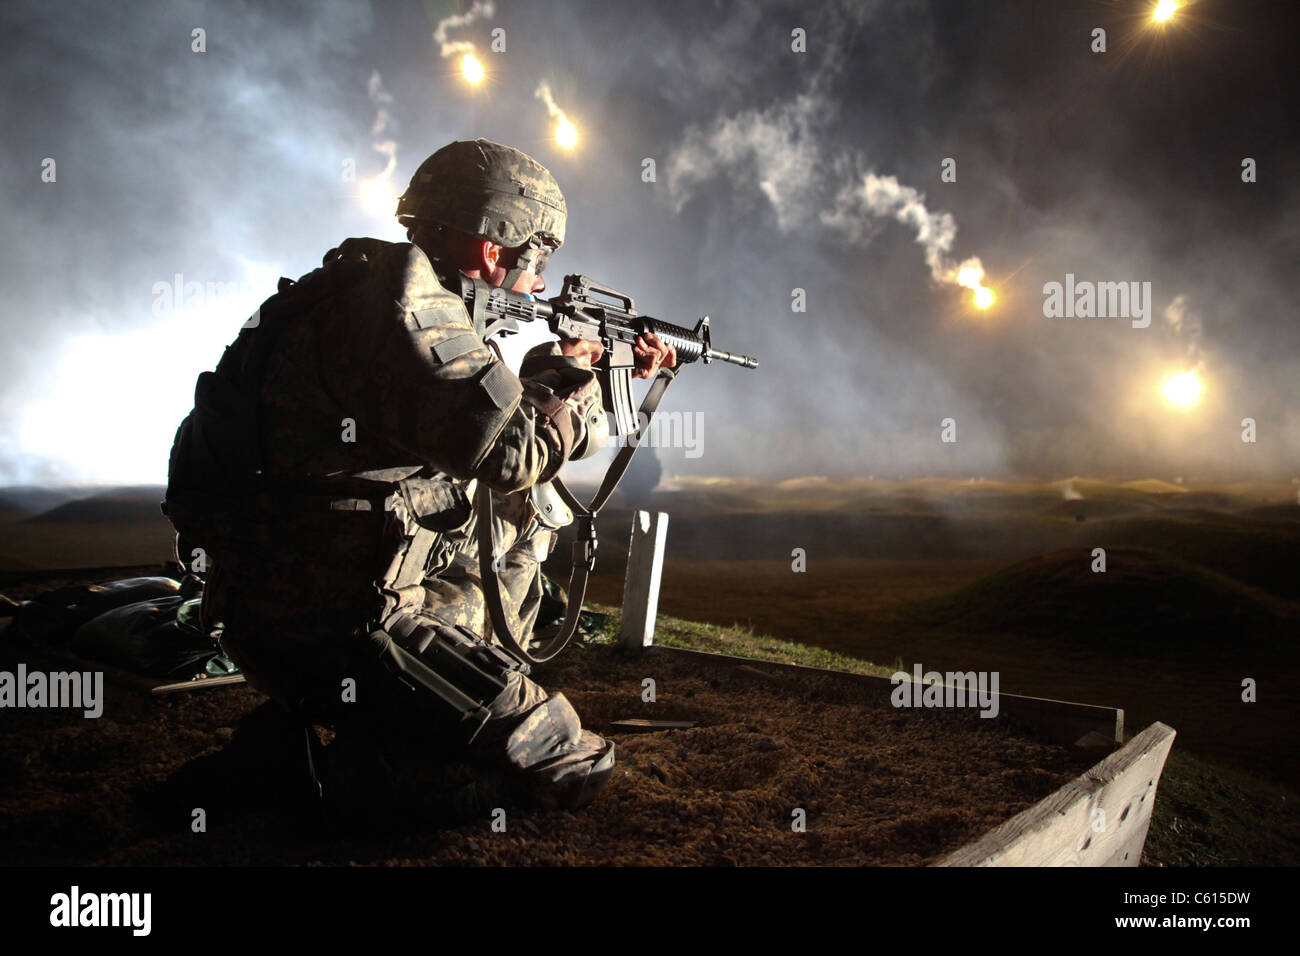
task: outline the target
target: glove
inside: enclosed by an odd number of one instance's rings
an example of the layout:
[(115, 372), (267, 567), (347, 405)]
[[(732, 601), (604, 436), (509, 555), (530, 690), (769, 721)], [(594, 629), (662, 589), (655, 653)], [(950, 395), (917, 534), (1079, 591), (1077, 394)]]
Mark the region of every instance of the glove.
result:
[[(609, 436), (608, 419), (602, 407), (600, 386), (595, 372), (574, 358), (563, 354), (558, 343), (550, 342), (536, 346), (526, 354), (520, 366), (519, 377), (525, 386), (524, 397), (555, 424), (562, 437), (572, 438), (565, 444), (568, 460), (581, 460), (592, 456), (603, 447)], [(567, 414), (567, 421), (561, 421), (557, 398)]]

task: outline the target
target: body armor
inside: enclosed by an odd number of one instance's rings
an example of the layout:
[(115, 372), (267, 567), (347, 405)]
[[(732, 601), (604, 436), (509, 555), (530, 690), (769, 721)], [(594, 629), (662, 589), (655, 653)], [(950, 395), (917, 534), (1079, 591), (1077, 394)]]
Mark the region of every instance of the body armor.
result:
[[(385, 687), (419, 685), (418, 697), (436, 717), (453, 700), (480, 722), (464, 732), (479, 747), (507, 748), (497, 756), (521, 773), (533, 772), (538, 800), (563, 805), (590, 798), (613, 763), (611, 744), (583, 730), (563, 696), (548, 697), (510, 657), (489, 652), (482, 624), (461, 623), (457, 606), (473, 601), (468, 579), (456, 587), (457, 556), (469, 546), (473, 491), (483, 481), (514, 507), (515, 540), (532, 557), (551, 540), (537, 521), (528, 490), (549, 480), (587, 436), (585, 422), (600, 400), (593, 373), (557, 360), (554, 342), (529, 352), (517, 378), (485, 344), (459, 297), (445, 290), (425, 253), (409, 244), (350, 238), (325, 256), (322, 267), (294, 282), (286, 279), (242, 330), (215, 370), (199, 376), (193, 412), (181, 423), (172, 452), (165, 510), (181, 536), (183, 557), (200, 550), (209, 569), (204, 602), (205, 621), (222, 624), (222, 646), (254, 686), (296, 709), (348, 720), (350, 712), (336, 707), (340, 682), (351, 678), (374, 707), (393, 696)], [(531, 627), (527, 593), (538, 587), (537, 567), (514, 556), (520, 583), (504, 582)], [(475, 680), (451, 665), (474, 649)], [(521, 727), (551, 728), (549, 742)]]

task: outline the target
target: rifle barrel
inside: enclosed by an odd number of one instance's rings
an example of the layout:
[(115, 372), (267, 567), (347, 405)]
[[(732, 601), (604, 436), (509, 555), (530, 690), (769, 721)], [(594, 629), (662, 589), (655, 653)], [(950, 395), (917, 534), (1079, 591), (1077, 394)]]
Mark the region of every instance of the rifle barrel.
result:
[(758, 368), (759, 359), (741, 354), (714, 349), (710, 349), (706, 357), (706, 361), (722, 361), (750, 369)]

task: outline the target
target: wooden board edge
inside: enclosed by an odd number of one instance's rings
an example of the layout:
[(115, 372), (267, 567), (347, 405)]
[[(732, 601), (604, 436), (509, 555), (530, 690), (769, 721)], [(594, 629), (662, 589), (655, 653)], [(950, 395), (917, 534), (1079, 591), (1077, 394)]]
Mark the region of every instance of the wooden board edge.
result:
[(1173, 728), (1157, 720), (1128, 743), (1044, 799), (973, 842), (944, 857), (935, 866), (1137, 866), (1150, 824), (1158, 782), (1177, 732)]

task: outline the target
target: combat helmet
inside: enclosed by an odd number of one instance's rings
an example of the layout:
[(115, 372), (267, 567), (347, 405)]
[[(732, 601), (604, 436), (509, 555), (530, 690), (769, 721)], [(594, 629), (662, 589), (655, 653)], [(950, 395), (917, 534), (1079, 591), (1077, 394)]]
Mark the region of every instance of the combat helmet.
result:
[(481, 139), (453, 142), (435, 152), (420, 165), (398, 203), (396, 215), (403, 225), (427, 222), (445, 225), (472, 236), (479, 236), (509, 249), (540, 240), (558, 249), (564, 239), (567, 212), (564, 197), (552, 174), (541, 164), (518, 149)]

